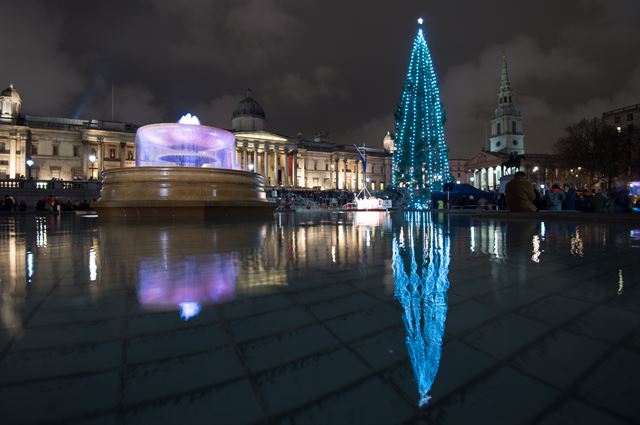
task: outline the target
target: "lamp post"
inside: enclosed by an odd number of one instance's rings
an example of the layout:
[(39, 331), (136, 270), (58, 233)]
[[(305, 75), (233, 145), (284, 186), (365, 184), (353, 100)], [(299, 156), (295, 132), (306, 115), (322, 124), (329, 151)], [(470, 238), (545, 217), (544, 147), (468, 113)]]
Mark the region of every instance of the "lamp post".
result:
[(31, 173), (33, 164), (34, 166), (34, 161), (30, 158), (26, 160), (27, 170), (27, 175), (26, 177), (28, 180), (31, 179)]
[(91, 173), (90, 179), (93, 179), (94, 177), (94, 165), (97, 158), (96, 159), (96, 155), (92, 154), (90, 154), (88, 158), (89, 161), (91, 165), (90, 167)]

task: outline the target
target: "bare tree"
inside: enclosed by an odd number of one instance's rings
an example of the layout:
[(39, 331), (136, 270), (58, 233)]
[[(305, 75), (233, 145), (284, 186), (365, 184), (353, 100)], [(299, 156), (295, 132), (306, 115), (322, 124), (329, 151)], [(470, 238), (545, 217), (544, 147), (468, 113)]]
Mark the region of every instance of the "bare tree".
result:
[(599, 182), (606, 181), (610, 189), (612, 187), (614, 179), (626, 173), (632, 165), (633, 155), (624, 137), (613, 127), (605, 123), (600, 119), (594, 118), (590, 120), (585, 119), (566, 128), (566, 134), (556, 142), (555, 151), (558, 156), (567, 166), (575, 168), (580, 167), (589, 175), (592, 184)]

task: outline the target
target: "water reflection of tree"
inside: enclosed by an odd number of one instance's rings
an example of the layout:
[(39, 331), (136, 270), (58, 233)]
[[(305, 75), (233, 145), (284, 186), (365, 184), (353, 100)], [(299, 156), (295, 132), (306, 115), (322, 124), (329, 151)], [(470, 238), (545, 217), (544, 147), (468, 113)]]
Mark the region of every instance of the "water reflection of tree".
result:
[(416, 214), (409, 214), (394, 234), (393, 247), (393, 275), (395, 287), (395, 297), (403, 307), (403, 321), (407, 332), (406, 343), (409, 356), (411, 360), (420, 398), (419, 406), (426, 404), (430, 398), (429, 394), (438, 370), (442, 352), (442, 346), (447, 310), (448, 271), (450, 258), (450, 238), (443, 226), (432, 223), (430, 215)]

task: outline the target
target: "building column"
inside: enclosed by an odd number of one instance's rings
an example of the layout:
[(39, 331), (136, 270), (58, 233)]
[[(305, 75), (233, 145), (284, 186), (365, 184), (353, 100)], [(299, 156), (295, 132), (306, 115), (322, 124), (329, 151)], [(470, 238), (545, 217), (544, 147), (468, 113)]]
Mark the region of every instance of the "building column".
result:
[(81, 164), (82, 162), (82, 174), (87, 181), (89, 178), (89, 173), (88, 160), (89, 152), (87, 147), (88, 143), (87, 140), (82, 140), (81, 159), (82, 159)]
[(494, 185), (493, 176), (493, 169), (492, 167), (488, 167), (487, 170), (487, 189), (492, 190)]
[(289, 153), (287, 149), (288, 148), (285, 148), (284, 153), (284, 168), (283, 185), (284, 187), (288, 187), (290, 183), (289, 180)]
[(126, 151), (126, 142), (120, 142), (120, 167), (125, 167)]
[[(359, 168), (360, 161), (358, 160), (357, 159), (354, 166), (355, 170), (355, 189), (357, 192), (360, 188), (360, 177)], [(366, 187), (366, 182), (364, 182), (364, 183)]]
[(300, 186), (305, 187), (311, 187), (309, 182), (307, 181), (306, 170), (306, 165), (307, 161), (306, 154), (305, 156), (301, 156), (302, 161), (302, 165), (301, 169), (302, 173), (301, 177), (302, 181), (301, 180)]
[(258, 173), (257, 152), (257, 144), (254, 144), (253, 155), (253, 172)]
[(346, 158), (342, 161), (344, 162), (343, 181), (343, 189), (346, 190), (347, 190), (347, 167), (348, 163)]
[(269, 185), (268, 170), (268, 145), (264, 145), (263, 158), (263, 173), (265, 180), (265, 184)]
[(297, 179), (298, 165), (298, 153), (299, 152), (295, 151), (292, 153), (293, 157), (293, 178), (292, 176), (293, 183), (293, 187), (297, 187), (298, 185)]
[(277, 186), (279, 182), (278, 179), (278, 158), (279, 150), (277, 145), (275, 145), (274, 148), (274, 181), (273, 186)]
[(11, 137), (9, 141), (9, 167), (8, 174), (10, 179), (15, 179), (17, 170), (16, 163), (16, 142), (15, 138)]
[(98, 137), (97, 139), (98, 145), (98, 175), (96, 179), (101, 180), (102, 173), (104, 170), (104, 141), (102, 137)]
[(245, 143), (242, 147), (242, 170), (247, 171), (248, 171), (247, 160), (248, 156), (247, 147)]
[(336, 158), (334, 161), (334, 165), (335, 183), (335, 189), (338, 190), (339, 188), (339, 159)]

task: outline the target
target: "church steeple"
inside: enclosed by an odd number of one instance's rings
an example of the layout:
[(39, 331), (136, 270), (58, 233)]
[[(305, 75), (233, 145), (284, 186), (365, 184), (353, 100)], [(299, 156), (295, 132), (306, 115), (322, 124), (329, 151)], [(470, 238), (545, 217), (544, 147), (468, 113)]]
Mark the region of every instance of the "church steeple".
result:
[(513, 91), (510, 84), (508, 72), (508, 67), (507, 60), (505, 55), (503, 55), (501, 63), (500, 80), (500, 84), (498, 94), (498, 102), (500, 106), (508, 106), (512, 104), (513, 100)]
[(521, 113), (515, 104), (515, 100), (514, 93), (509, 80), (508, 67), (506, 58), (503, 54), (500, 66), (500, 82), (498, 92), (498, 106), (494, 112), (491, 122), (491, 135), (489, 141), (489, 148), (490, 152), (500, 152), (509, 154), (513, 152), (520, 154), (524, 154), (524, 137)]

